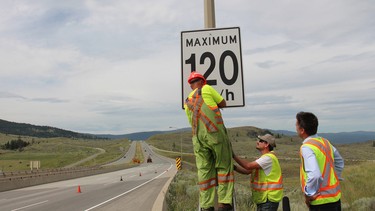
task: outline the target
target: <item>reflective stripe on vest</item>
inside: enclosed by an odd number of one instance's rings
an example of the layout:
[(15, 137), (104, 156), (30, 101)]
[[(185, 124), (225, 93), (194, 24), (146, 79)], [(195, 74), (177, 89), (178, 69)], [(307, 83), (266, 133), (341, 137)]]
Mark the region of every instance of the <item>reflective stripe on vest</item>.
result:
[(282, 200), (283, 193), (283, 189), (281, 169), (278, 161), (276, 156), (271, 152), (261, 156), (269, 156), (272, 160), (272, 168), (270, 174), (267, 176), (262, 169), (256, 169), (252, 176), (251, 186), (253, 190), (253, 199), (256, 204), (264, 203), (268, 200), (274, 202), (278, 202)]
[(261, 191), (272, 190), (279, 190), (283, 188), (282, 184), (281, 183), (282, 181), (280, 177), (280, 180), (276, 182), (272, 182), (258, 183), (252, 183), (252, 188), (255, 190)]
[[(336, 202), (340, 199), (341, 195), (341, 191), (339, 181), (337, 176), (334, 170), (334, 159), (333, 150), (330, 144), (326, 139), (322, 138), (313, 138), (306, 141), (301, 147), (305, 146), (309, 147), (313, 151), (316, 156), (317, 161), (322, 175), (323, 181), (320, 186), (318, 191), (320, 194), (317, 199), (311, 202), (312, 205), (316, 205)], [(301, 187), (304, 193), (304, 188), (306, 184), (306, 173), (304, 169), (304, 163), (301, 151), (300, 149), (301, 163), (300, 171)], [(319, 153), (324, 156), (323, 159), (317, 156)]]
[(225, 174), (218, 174), (218, 183), (223, 183), (234, 182), (234, 173), (232, 172), (233, 173)]
[[(193, 135), (197, 134), (198, 121), (201, 120), (205, 126), (208, 132), (214, 132), (218, 131), (218, 129), (217, 125), (222, 124), (223, 124), (223, 120), (219, 109), (217, 106), (213, 107), (210, 107), (205, 104), (201, 94), (201, 89), (197, 89), (193, 94), (191, 97), (187, 98), (185, 102), (189, 110), (193, 113), (192, 116), (192, 127)], [(214, 119), (211, 120), (202, 110), (207, 107), (211, 112), (215, 113), (214, 114)]]
[(215, 187), (217, 185), (216, 178), (211, 178), (211, 179), (200, 182), (199, 181), (199, 186), (200, 190), (203, 190), (201, 191), (205, 190)]

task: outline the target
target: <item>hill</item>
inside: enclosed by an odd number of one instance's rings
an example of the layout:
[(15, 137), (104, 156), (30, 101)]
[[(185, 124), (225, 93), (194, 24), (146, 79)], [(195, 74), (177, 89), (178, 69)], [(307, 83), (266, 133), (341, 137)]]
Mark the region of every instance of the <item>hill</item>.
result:
[(332, 143), (345, 144), (350, 143), (354, 143), (363, 142), (371, 140), (375, 140), (375, 132), (363, 131), (357, 131), (353, 132), (349, 132), (331, 133), (320, 133), (318, 134), (326, 138), (332, 142)]
[(141, 132), (126, 134), (117, 135), (105, 134), (96, 134), (95, 136), (108, 139), (122, 139), (126, 138), (130, 140), (145, 140), (154, 135), (158, 134), (165, 133), (165, 131), (151, 131), (147, 132)]
[(99, 139), (99, 137), (89, 134), (85, 134), (61, 129), (48, 126), (40, 126), (23, 123), (9, 122), (11, 121), (1, 120), (0, 118), (0, 133), (6, 134), (10, 134), (24, 136), (29, 136), (43, 138), (62, 137), (71, 138), (94, 139)]
[[(126, 138), (132, 140), (146, 140), (151, 137), (158, 134), (170, 133), (177, 132), (183, 132), (190, 131), (190, 128), (184, 128), (176, 130), (164, 131), (148, 131), (117, 135), (107, 134), (92, 134), (80, 133), (71, 131), (48, 126), (40, 126), (24, 123), (17, 123), (4, 120), (0, 120), (0, 133), (7, 134), (45, 138), (60, 137), (74, 138), (93, 139), (122, 139)], [(375, 132), (367, 131), (358, 131), (354, 132), (326, 133), (318, 133), (329, 140), (333, 143), (338, 144), (354, 143), (363, 142), (371, 140), (375, 140)], [(282, 134), (288, 136), (296, 136), (296, 133), (292, 131), (282, 130), (263, 129), (266, 131), (270, 131), (274, 134)]]
[(121, 139), (126, 138), (130, 140), (146, 140), (151, 137), (158, 134), (173, 133), (178, 132), (191, 131), (191, 128), (184, 128), (180, 129), (167, 131), (156, 131), (138, 132), (134, 133), (117, 135), (105, 134), (95, 134), (95, 136), (110, 139)]
[[(319, 133), (317, 134), (327, 139), (331, 142), (335, 144), (344, 144), (353, 143), (364, 142), (372, 140), (375, 140), (375, 132), (367, 131), (357, 131), (353, 132), (349, 132), (329, 133)], [(275, 134), (281, 134), (289, 136), (296, 136), (296, 132), (289, 131), (285, 130), (270, 130)]]

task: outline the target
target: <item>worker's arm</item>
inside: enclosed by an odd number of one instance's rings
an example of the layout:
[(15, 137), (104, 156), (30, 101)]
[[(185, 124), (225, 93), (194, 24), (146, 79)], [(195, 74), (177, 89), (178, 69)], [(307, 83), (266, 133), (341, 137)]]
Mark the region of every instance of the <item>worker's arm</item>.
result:
[(344, 167), (344, 160), (337, 149), (333, 146), (332, 146), (334, 153), (334, 167), (336, 174), (337, 175), (339, 180), (342, 181), (343, 181), (343, 179), (341, 175), (342, 172)]
[(249, 175), (247, 174), (251, 174), (252, 171), (250, 170), (244, 169), (244, 168), (240, 166), (234, 165), (234, 170), (239, 173)]
[(246, 160), (238, 157), (237, 155), (234, 155), (234, 160), (241, 166), (247, 170), (251, 170), (250, 171), (254, 169), (258, 169), (262, 167), (255, 161), (253, 161), (251, 162)]
[(313, 150), (308, 147), (304, 145), (301, 148), (301, 152), (303, 159), (304, 163), (304, 168), (307, 175), (304, 191), (307, 196), (311, 196), (315, 195), (318, 191), (323, 181), (322, 175)]
[(226, 101), (223, 99), (218, 105), (219, 108), (223, 108), (226, 107)]

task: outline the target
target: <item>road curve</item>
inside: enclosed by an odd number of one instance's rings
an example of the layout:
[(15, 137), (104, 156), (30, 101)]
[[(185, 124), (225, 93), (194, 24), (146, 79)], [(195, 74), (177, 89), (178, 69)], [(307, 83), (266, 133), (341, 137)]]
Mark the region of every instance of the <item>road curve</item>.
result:
[(166, 189), (176, 172), (176, 168), (172, 159), (165, 158), (156, 154), (143, 142), (144, 151), (153, 158), (153, 163), (144, 163), (137, 167), (109, 173), (81, 178), (47, 184), (9, 191), (0, 192), (0, 210), (25, 211), (37, 210), (42, 211), (53, 210), (60, 211), (105, 210), (136, 210), (142, 211), (161, 210), (161, 203), (163, 202)]

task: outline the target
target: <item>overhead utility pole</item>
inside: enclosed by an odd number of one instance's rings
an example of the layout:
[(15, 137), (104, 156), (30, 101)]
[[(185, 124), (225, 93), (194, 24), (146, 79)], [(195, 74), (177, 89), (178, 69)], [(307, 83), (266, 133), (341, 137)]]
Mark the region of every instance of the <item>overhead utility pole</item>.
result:
[(216, 27), (215, 20), (215, 11), (214, 0), (204, 0), (204, 15), (205, 21), (204, 19), (205, 27), (206, 28), (214, 28)]

